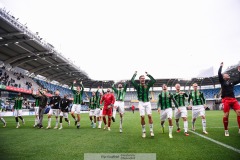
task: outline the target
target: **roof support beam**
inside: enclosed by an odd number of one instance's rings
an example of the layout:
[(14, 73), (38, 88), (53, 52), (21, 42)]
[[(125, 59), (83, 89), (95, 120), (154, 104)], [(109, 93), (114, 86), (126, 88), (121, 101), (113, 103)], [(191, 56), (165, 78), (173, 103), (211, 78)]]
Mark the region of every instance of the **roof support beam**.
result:
[(22, 32), (14, 32), (10, 33), (0, 34), (0, 37), (9, 37), (25, 34)]
[[(57, 77), (58, 76), (63, 75), (67, 75), (65, 71), (64, 73), (62, 72), (60, 73), (52, 74), (52, 75), (45, 77), (48, 79), (53, 79)], [(74, 73), (79, 72), (79, 73), (81, 72), (76, 70), (74, 71), (69, 71), (70, 73)], [(69, 75), (69, 74), (68, 73), (68, 75)]]
[[(27, 58), (29, 56), (34, 55), (31, 53), (24, 53), (26, 54), (21, 54), (17, 56), (15, 56), (4, 61), (5, 64), (10, 64), (18, 60), (23, 58)], [(33, 52), (34, 54), (39, 55), (46, 54), (50, 52)]]
[[(51, 65), (47, 64), (49, 65), (43, 65), (39, 67), (35, 68), (31, 70), (28, 71), (31, 73), (32, 73), (41, 74), (37, 72), (43, 72), (41, 71), (49, 67)], [(67, 63), (56, 63), (52, 65), (55, 66), (59, 68), (63, 66), (66, 66), (70, 64)]]
[(39, 58), (48, 57), (52, 56), (52, 54), (46, 54), (48, 55), (34, 56), (26, 58), (24, 58), (15, 62), (11, 64), (10, 64), (13, 68), (25, 63), (31, 61), (35, 59), (39, 59), (37, 58), (41, 57)]
[(17, 43), (18, 41), (18, 43), (31, 40), (33, 39), (13, 39), (11, 40), (1, 41), (0, 44), (0, 46), (9, 44), (13, 43)]

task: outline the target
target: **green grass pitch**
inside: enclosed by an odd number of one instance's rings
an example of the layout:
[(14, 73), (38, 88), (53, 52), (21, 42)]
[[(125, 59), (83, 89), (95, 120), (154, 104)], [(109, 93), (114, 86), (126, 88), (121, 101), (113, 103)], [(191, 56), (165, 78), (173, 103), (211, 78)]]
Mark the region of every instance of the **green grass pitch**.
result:
[[(34, 116), (24, 116), (26, 125), (22, 126), (18, 129), (15, 128), (16, 126), (14, 117), (4, 117), (7, 122), (7, 127), (5, 128), (0, 127), (0, 159), (12, 159), (16, 160), (23, 159), (32, 159), (36, 160), (41, 159), (48, 160), (59, 159), (57, 160), (70, 159), (84, 159), (84, 153), (156, 153), (157, 159), (160, 160), (169, 159), (188, 160), (186, 159), (207, 160), (240, 160), (240, 154), (210, 141), (192, 133), (187, 137), (183, 134), (183, 130), (179, 133), (176, 132), (176, 127), (174, 122), (173, 140), (168, 138), (168, 123), (165, 123), (165, 134), (161, 133), (159, 115), (157, 111), (153, 111), (154, 131), (155, 135), (154, 139), (150, 137), (149, 128), (149, 124), (146, 125), (147, 132), (147, 136), (144, 140), (141, 136), (141, 129), (139, 112), (131, 113), (133, 112), (126, 112), (124, 116), (123, 127), (123, 133), (119, 133), (119, 116), (117, 113), (116, 122), (112, 122), (111, 131), (100, 129), (94, 129), (90, 127), (90, 121), (87, 114), (81, 114), (81, 128), (77, 130), (74, 125), (72, 117), (69, 116), (71, 121), (71, 125), (69, 128), (66, 122), (63, 122), (63, 130), (56, 130), (52, 129), (46, 130), (45, 128), (47, 124), (47, 116), (44, 117), (44, 129), (33, 128), (34, 120)], [(206, 111), (207, 125), (208, 137), (238, 149), (240, 149), (240, 134), (238, 134), (238, 130), (236, 118), (236, 114), (231, 110), (229, 121), (229, 128), (230, 136), (225, 138), (222, 120), (223, 111)], [(202, 134), (202, 129), (201, 120), (199, 116), (196, 123), (196, 132)], [(52, 128), (55, 123), (55, 118), (52, 118)], [(188, 119), (191, 120), (191, 112), (189, 111)], [(183, 123), (180, 119), (180, 125), (182, 130)], [(191, 123), (189, 120), (189, 128), (191, 128)]]

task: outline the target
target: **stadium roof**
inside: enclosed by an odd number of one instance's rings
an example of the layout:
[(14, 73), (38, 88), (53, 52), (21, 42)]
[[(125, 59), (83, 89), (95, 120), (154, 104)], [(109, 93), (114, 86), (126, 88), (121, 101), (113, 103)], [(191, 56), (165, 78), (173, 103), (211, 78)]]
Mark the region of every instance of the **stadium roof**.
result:
[[(4, 10), (0, 8), (0, 60), (3, 61), (4, 65), (12, 68), (17, 67), (27, 70), (32, 77), (39, 75), (43, 76), (52, 81), (53, 80), (57, 81), (61, 84), (65, 84), (70, 85), (73, 80), (83, 81), (84, 86), (87, 88), (97, 88), (98, 86), (102, 86), (105, 88), (111, 87), (114, 81), (101, 81), (93, 80), (88, 77), (87, 73), (82, 70), (77, 66), (67, 59), (60, 53), (55, 49), (53, 45), (46, 42), (42, 40), (42, 38), (38, 36), (38, 33), (32, 33), (27, 27), (27, 26), (20, 23), (13, 16), (9, 14)], [(213, 85), (214, 87), (219, 83), (217, 75), (212, 77), (207, 77), (193, 78), (190, 80), (179, 79), (175, 78), (169, 79), (157, 79), (157, 83), (154, 84), (154, 87), (160, 87), (164, 84), (166, 84), (170, 87), (174, 87), (175, 84), (178, 83), (185, 87), (190, 86), (194, 83), (198, 83), (199, 86)], [(236, 74), (237, 70), (235, 65), (227, 70), (230, 74), (233, 79), (238, 78)], [(129, 87), (132, 87), (130, 83), (129, 82)]]
[(43, 41), (38, 35), (38, 33), (32, 33), (27, 27), (27, 26), (20, 23), (12, 16), (2, 9), (0, 9), (0, 60), (7, 66), (12, 67), (10, 68), (18, 67), (29, 71), (29, 75), (40, 75), (45, 77), (51, 80), (55, 80), (63, 84), (70, 84), (74, 79), (81, 80), (85, 82), (91, 82), (91, 80), (86, 73), (67, 59), (54, 49), (54, 46), (48, 43)]

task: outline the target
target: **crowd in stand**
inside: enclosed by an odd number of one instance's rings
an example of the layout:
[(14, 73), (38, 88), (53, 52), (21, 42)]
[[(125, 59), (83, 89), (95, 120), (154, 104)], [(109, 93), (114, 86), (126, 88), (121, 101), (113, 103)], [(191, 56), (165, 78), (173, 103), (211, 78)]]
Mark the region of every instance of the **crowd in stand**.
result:
[(2, 85), (7, 85), (9, 81), (9, 75), (5, 72), (4, 71), (5, 67), (3, 67), (0, 71), (0, 81)]

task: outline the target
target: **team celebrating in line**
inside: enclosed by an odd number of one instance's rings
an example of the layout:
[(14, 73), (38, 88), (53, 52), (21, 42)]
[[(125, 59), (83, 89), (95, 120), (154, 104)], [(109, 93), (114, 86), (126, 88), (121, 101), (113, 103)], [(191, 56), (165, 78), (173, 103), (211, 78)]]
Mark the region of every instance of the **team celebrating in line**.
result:
[[(160, 123), (162, 132), (165, 133), (165, 121), (168, 120), (168, 124), (169, 138), (173, 138), (173, 119), (172, 121), (173, 113), (173, 108), (175, 105), (174, 113), (174, 117), (177, 129), (177, 132), (181, 132), (179, 121), (181, 117), (183, 120), (183, 128), (185, 136), (189, 136), (187, 116), (187, 108), (192, 110), (192, 130), (195, 131), (195, 123), (197, 118), (201, 116), (202, 122), (202, 128), (203, 134), (209, 134), (206, 130), (206, 114), (205, 116), (206, 102), (203, 93), (198, 90), (198, 83), (192, 83), (193, 90), (188, 94), (180, 90), (181, 86), (177, 83), (175, 86), (176, 92), (172, 93), (168, 91), (168, 86), (165, 84), (162, 85), (162, 90), (158, 96), (157, 109), (160, 115)], [(102, 92), (100, 92), (100, 87), (98, 87), (97, 91), (92, 93), (91, 97), (88, 97), (89, 101), (89, 116), (91, 127), (95, 129), (98, 121), (98, 129), (100, 129), (103, 121), (105, 126), (104, 129), (111, 130), (111, 121), (115, 122), (116, 112), (118, 109), (120, 117), (119, 132), (123, 132), (124, 101), (127, 88), (127, 83), (120, 82), (116, 88), (114, 83), (112, 86), (112, 92), (108, 87), (106, 94), (101, 87)], [(131, 83), (136, 91), (138, 100), (138, 105), (140, 116), (140, 121), (142, 129), (142, 137), (146, 138), (146, 129), (145, 116), (148, 117), (150, 136), (154, 138), (152, 111), (151, 103), (149, 97), (149, 91), (156, 81), (151, 75), (146, 72), (146, 76), (150, 78), (149, 82), (145, 84), (145, 75), (140, 75), (138, 84), (135, 80), (137, 74), (137, 70), (131, 79)], [(218, 73), (219, 81), (221, 85), (221, 92), (224, 116), (223, 114), (223, 123), (225, 131), (225, 136), (229, 136), (228, 125), (228, 121), (230, 108), (233, 108), (237, 115), (237, 120), (239, 128), (239, 135), (240, 133), (240, 106), (234, 94), (234, 86), (240, 82), (240, 73), (239, 74), (239, 78), (233, 82), (228, 74), (222, 74), (223, 63), (221, 63)], [(50, 109), (48, 113), (48, 124), (46, 129), (51, 129), (51, 119), (52, 115), (55, 115), (56, 121), (54, 129), (59, 129), (60, 131), (63, 127), (62, 122), (63, 117), (70, 127), (70, 121), (68, 118), (68, 112), (70, 109), (71, 102), (65, 94), (63, 99), (61, 98), (58, 89), (50, 99)], [(35, 95), (32, 88), (32, 95), (35, 100), (35, 119), (34, 127), (43, 128), (42, 122), (48, 99), (46, 90), (40, 89), (40, 87)], [(71, 115), (75, 122), (76, 127), (80, 129), (80, 116), (81, 106), (84, 89), (82, 82), (80, 82), (78, 86), (75, 80), (71, 88), (73, 93), (73, 104), (71, 108)], [(14, 108), (14, 114), (16, 122), (16, 128), (20, 128), (19, 118), (24, 125), (25, 121), (22, 117), (22, 104), (23, 98), (20, 92), (17, 97), (10, 99), (15, 101)], [(1, 121), (5, 125), (2, 127), (6, 127), (6, 122), (0, 114)], [(59, 125), (58, 118), (60, 115), (60, 128)], [(240, 67), (239, 65), (238, 70), (240, 72)], [(186, 98), (188, 104), (186, 106)], [(76, 91), (74, 88), (76, 85)]]

